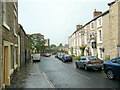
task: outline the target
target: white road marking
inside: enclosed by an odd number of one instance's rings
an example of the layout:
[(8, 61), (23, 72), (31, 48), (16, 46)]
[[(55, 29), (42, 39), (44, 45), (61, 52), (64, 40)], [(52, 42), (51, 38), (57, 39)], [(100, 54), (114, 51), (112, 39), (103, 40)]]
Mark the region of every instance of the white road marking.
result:
[(51, 88), (55, 88), (55, 87), (51, 81), (49, 80), (47, 75), (45, 74), (47, 73), (42, 72), (45, 77), (47, 77), (47, 81), (49, 84)]
[(81, 74), (74, 71), (71, 72), (75, 73), (76, 73), (76, 74), (81, 76), (87, 79), (91, 79), (90, 78), (86, 76)]

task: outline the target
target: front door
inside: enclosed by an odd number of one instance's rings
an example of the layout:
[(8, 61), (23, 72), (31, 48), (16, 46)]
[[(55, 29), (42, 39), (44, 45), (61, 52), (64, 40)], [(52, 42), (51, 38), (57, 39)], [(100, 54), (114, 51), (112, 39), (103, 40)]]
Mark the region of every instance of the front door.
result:
[(4, 85), (8, 85), (9, 80), (8, 75), (9, 77), (8, 69), (8, 65), (9, 67), (8, 62), (8, 57), (9, 57), (8, 53), (9, 55), (8, 50), (8, 46), (4, 46), (4, 55), (3, 68), (3, 83)]

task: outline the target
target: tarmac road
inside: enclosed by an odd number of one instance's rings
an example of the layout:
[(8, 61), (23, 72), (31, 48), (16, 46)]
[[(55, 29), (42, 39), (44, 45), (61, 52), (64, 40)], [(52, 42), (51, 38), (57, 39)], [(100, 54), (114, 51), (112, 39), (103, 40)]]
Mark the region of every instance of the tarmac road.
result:
[(106, 76), (103, 71), (96, 70), (92, 70), (86, 71), (83, 69), (79, 69), (75, 68), (75, 66), (74, 62), (65, 62), (65, 63), (58, 59), (53, 56), (49, 57), (43, 57), (41, 58), (41, 62), (39, 63), (39, 67), (40, 71), (44, 72), (44, 73), (47, 77), (49, 81), (50, 81), (52, 86), (56, 88), (120, 88), (120, 80), (109, 80)]

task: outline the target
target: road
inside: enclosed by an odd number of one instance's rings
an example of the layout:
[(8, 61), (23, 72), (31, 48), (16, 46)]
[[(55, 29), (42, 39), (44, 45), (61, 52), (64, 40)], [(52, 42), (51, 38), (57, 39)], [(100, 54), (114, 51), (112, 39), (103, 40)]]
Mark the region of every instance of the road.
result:
[(103, 71), (93, 70), (86, 71), (83, 69), (79, 69), (75, 68), (75, 66), (74, 62), (68, 62), (64, 63), (60, 60), (59, 60), (53, 56), (49, 57), (43, 57), (42, 56), (41, 61), (38, 65), (41, 72), (42, 71), (47, 77), (50, 82), (51, 85), (56, 88), (120, 88), (120, 80), (109, 80), (106, 76)]

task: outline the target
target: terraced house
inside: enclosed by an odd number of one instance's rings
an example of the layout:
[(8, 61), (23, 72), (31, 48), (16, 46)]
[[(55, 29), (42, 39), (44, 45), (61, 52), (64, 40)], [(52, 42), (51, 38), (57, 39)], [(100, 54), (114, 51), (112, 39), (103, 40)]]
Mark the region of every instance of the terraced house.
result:
[[(81, 55), (82, 51), (81, 51), (80, 47), (85, 47), (84, 51), (84, 55), (89, 56), (97, 56), (101, 59), (113, 58), (118, 57), (120, 56), (120, 0), (116, 0), (108, 4), (109, 8), (110, 9), (106, 11), (102, 13), (103, 12), (97, 11), (95, 10), (93, 14), (93, 19), (74, 32), (69, 38), (69, 53), (72, 53), (76, 55)], [(73, 48), (73, 52), (71, 52), (70, 48)]]
[[(6, 87), (4, 86), (10, 85), (10, 80), (15, 77), (13, 77), (14, 72), (18, 70), (20, 68), (21, 64), (21, 48), (22, 42), (24, 42), (29, 41), (29, 38), (26, 38), (26, 41), (25, 40), (21, 42), (21, 38), (26, 35), (25, 33), (21, 34), (21, 33), (18, 26), (19, 26), (18, 23), (18, 3), (16, 2), (1, 2), (0, 0), (0, 89)], [(27, 50), (26, 51), (26, 57), (30, 55), (27, 54), (29, 52), (29, 48), (23, 50)], [(26, 46), (26, 47), (30, 47), (28, 46), (30, 45)]]

